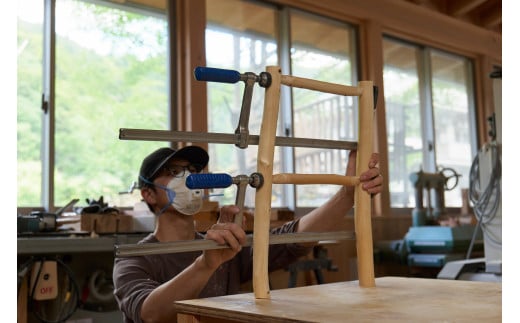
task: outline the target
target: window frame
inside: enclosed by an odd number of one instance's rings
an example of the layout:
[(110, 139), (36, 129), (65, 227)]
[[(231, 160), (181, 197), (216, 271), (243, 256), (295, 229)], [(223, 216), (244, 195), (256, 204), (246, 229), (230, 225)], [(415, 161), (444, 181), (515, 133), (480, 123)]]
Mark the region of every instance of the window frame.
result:
[[(487, 117), (494, 111), (493, 92), (493, 83), (488, 74), (497, 66), (501, 66), (501, 35), (478, 28), (469, 28), (463, 23), (429, 16), (424, 12), (402, 3), (379, 3), (380, 10), (363, 10), (376, 4), (376, 0), (368, 0), (360, 4), (345, 6), (341, 5), (331, 10), (331, 2), (327, 0), (311, 5), (302, 0), (278, 0), (274, 2), (284, 10), (291, 8), (300, 9), (356, 25), (359, 29), (359, 65), (360, 79), (371, 79), (379, 89), (375, 134), (376, 149), (380, 154), (380, 166), (383, 176), (388, 170), (385, 166), (388, 155), (385, 140), (386, 129), (384, 117), (385, 108), (382, 75), (382, 55), (381, 46), (383, 34), (415, 43), (433, 47), (467, 57), (474, 63), (474, 84), (476, 113), (474, 126), (477, 130), (476, 145), (486, 142), (488, 137)], [(175, 79), (171, 78), (171, 96), (176, 96), (170, 99), (172, 115), (181, 114), (178, 122), (171, 129), (199, 131), (207, 131), (205, 116), (195, 120), (190, 119), (191, 111), (184, 112), (179, 108), (185, 102), (190, 100), (197, 103), (204, 102), (206, 95), (204, 86), (195, 84), (190, 78), (194, 66), (205, 66), (204, 57), (197, 55), (197, 51), (204, 48), (204, 33), (205, 21), (201, 23), (200, 15), (205, 11), (205, 0), (172, 0), (168, 9), (169, 16), (186, 17), (184, 22), (176, 21), (174, 26), (169, 18), (169, 29), (172, 33), (171, 38), (170, 50), (187, 53), (186, 61), (170, 58), (170, 73), (174, 71)], [(383, 183), (383, 192), (374, 198), (374, 213), (381, 216), (408, 213), (408, 210), (391, 209), (388, 193), (388, 183)], [(47, 210), (51, 210), (55, 207), (49, 203), (42, 203)], [(397, 19), (400, 14), (411, 18), (405, 20)], [(421, 20), (420, 26), (414, 23)], [(190, 36), (186, 37), (186, 32), (190, 32)], [(449, 32), (458, 29), (457, 33)], [(49, 149), (52, 141), (48, 141)], [(49, 3), (54, 0), (44, 0)], [(272, 1), (259, 1), (269, 3)], [(48, 194), (53, 194), (51, 189)]]
[[(421, 137), (422, 141), (422, 157), (421, 170), (430, 173), (438, 173), (440, 165), (437, 162), (437, 149), (435, 125), (435, 110), (433, 96), (433, 80), (432, 61), (435, 54), (463, 60), (465, 68), (465, 79), (467, 87), (468, 105), (468, 120), (470, 136), (469, 145), (471, 149), (471, 155), (475, 156), (478, 150), (477, 146), (476, 112), (474, 84), (475, 80), (473, 64), (472, 60), (467, 57), (448, 52), (440, 49), (400, 39), (392, 36), (384, 35), (382, 40), (411, 48), (415, 51), (416, 66), (418, 81), (420, 124), (422, 133)], [(399, 207), (390, 205), (391, 209), (400, 209), (409, 210), (414, 207)], [(456, 209), (457, 207), (450, 206), (445, 209)], [(468, 176), (468, 174), (460, 174), (463, 176)], [(463, 188), (459, 186), (458, 189)]]

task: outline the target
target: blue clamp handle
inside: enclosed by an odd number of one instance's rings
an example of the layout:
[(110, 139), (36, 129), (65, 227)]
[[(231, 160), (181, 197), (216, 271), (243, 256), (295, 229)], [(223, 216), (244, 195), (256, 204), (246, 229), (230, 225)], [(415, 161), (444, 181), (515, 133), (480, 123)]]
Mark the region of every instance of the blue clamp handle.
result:
[(190, 174), (186, 179), (186, 186), (190, 189), (223, 188), (227, 188), (233, 184), (233, 179), (230, 175), (226, 174)]
[(241, 74), (237, 71), (232, 70), (215, 68), (205, 67), (199, 67), (201, 66), (195, 68), (194, 73), (195, 79), (199, 81), (207, 81), (225, 83), (238, 83), (241, 79)]

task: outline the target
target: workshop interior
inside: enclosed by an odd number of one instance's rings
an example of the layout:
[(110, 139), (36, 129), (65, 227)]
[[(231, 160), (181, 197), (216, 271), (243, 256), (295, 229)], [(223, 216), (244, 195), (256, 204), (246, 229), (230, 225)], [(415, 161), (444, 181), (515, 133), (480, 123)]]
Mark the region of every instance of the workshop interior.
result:
[[(353, 1), (323, 0), (318, 3), (300, 0), (20, 0), (17, 9), (17, 322), (123, 322), (113, 295), (112, 270), (115, 257), (144, 255), (148, 252), (170, 252), (168, 248), (138, 249), (136, 243), (154, 230), (155, 216), (142, 200), (136, 181), (142, 157), (160, 147), (180, 148), (191, 143), (206, 148), (210, 157), (206, 173), (188, 177), (186, 187), (203, 195), (203, 207), (195, 217), (197, 230), (203, 233), (217, 222), (221, 205), (238, 204), (247, 234), (254, 231), (255, 191), (265, 183), (257, 164), (265, 94), (272, 82), (266, 67), (279, 66), (283, 74), (327, 84), (357, 85), (363, 81), (373, 81), (373, 150), (379, 154), (379, 167), (384, 179), (382, 192), (370, 198), (374, 275), (502, 284), (502, 0)], [(279, 173), (331, 174), (344, 175), (349, 151), (358, 149), (360, 100), (354, 97), (313, 91), (295, 85), (281, 87), (272, 171)], [(359, 280), (355, 235), (336, 234), (315, 236), (317, 243), (310, 254), (282, 270), (269, 274), (269, 287), (274, 290)], [(322, 204), (338, 190), (338, 185), (288, 185), (281, 182), (272, 186), (270, 224), (273, 228), (303, 215)], [(352, 211), (346, 214), (340, 232), (356, 230), (356, 222)], [(252, 284), (244, 284), (243, 293), (252, 292)]]

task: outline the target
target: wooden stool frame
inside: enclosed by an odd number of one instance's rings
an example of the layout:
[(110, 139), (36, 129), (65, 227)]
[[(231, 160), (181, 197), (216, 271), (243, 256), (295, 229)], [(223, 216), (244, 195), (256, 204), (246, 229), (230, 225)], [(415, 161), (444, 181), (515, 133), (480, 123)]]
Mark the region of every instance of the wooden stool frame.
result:
[(253, 245), (253, 289), (255, 297), (262, 299), (269, 298), (268, 261), (269, 234), (272, 188), (272, 183), (303, 184), (315, 184), (319, 183), (338, 184), (332, 177), (318, 176), (312, 178), (307, 175), (273, 175), (273, 165), (277, 120), (279, 111), (280, 91), (281, 85), (290, 86), (334, 94), (359, 97), (358, 144), (356, 166), (356, 178), (350, 178), (346, 176), (335, 175), (343, 178), (345, 185), (355, 185), (355, 207), (354, 211), (359, 283), (361, 287), (375, 287), (373, 256), (373, 247), (371, 223), (371, 199), (370, 194), (362, 190), (358, 180), (360, 174), (368, 165), (372, 152), (372, 147), (374, 100), (373, 81), (361, 81), (357, 87), (343, 85), (290, 76), (282, 75), (279, 66), (269, 66), (265, 69), (271, 76), (271, 84), (266, 90), (258, 151), (257, 170), (264, 178), (264, 185), (256, 190), (254, 218)]
[[(371, 223), (371, 199), (370, 194), (362, 190), (359, 184), (359, 175), (367, 168), (372, 152), (373, 121), (374, 107), (374, 87), (372, 81), (361, 81), (356, 87), (284, 75), (278, 66), (269, 66), (265, 69), (271, 80), (270, 85), (266, 87), (263, 116), (258, 142), (257, 171), (263, 178), (263, 185), (256, 189), (253, 235), (251, 244), (253, 248), (253, 288), (256, 299), (270, 299), (268, 281), (268, 245), (278, 239), (270, 236), (270, 223), (272, 184), (328, 184), (354, 186), (354, 209), (355, 237), (357, 250), (359, 285), (363, 287), (375, 287), (373, 256), (373, 247)], [(346, 96), (358, 96), (358, 143), (353, 142), (299, 138), (276, 137), (277, 121), (279, 111), (280, 91), (282, 85)], [(350, 176), (331, 174), (273, 174), (274, 149), (276, 145), (286, 145), (290, 142), (293, 147), (308, 146), (310, 141), (321, 142), (313, 147), (325, 145), (329, 148), (342, 149), (357, 149), (356, 176)], [(228, 143), (230, 139), (235, 140), (235, 136), (230, 134), (201, 133), (131, 129), (120, 129), (120, 139), (147, 140), (170, 140), (175, 139), (191, 142), (198, 141)], [(183, 241), (159, 244), (115, 245), (116, 256), (126, 256), (211, 249), (224, 248), (213, 241)], [(309, 241), (305, 234), (316, 235), (318, 233), (280, 234), (285, 244)], [(234, 71), (220, 70), (238, 77), (231, 81), (227, 80), (222, 82), (233, 83), (239, 80), (240, 74)], [(323, 232), (319, 234), (335, 235), (335, 232)]]

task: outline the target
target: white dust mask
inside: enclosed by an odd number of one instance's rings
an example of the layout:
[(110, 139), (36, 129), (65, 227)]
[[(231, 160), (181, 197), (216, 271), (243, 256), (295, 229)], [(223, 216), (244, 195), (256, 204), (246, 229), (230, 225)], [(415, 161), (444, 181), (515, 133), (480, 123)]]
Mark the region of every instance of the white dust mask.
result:
[(183, 177), (175, 177), (170, 181), (166, 187), (169, 190), (168, 195), (170, 203), (177, 211), (183, 214), (187, 215), (191, 215), (195, 214), (201, 210), (202, 206), (202, 200), (203, 194), (202, 190), (198, 189), (190, 190), (186, 185), (186, 179), (189, 174), (190, 176), (190, 171), (185, 171)]

